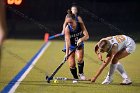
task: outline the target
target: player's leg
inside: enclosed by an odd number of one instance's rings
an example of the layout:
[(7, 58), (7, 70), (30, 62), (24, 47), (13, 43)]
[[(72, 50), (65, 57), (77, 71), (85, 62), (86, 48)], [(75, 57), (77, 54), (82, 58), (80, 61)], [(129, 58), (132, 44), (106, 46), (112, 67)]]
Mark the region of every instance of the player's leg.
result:
[[(117, 68), (118, 73), (119, 72), (123, 79), (123, 82), (120, 84), (127, 85), (128, 85), (132, 83), (130, 79), (129, 79), (127, 74), (126, 73), (126, 72), (123, 67), (122, 64), (121, 65), (118, 61)], [(130, 42), (130, 44), (128, 44), (128, 45), (125, 50), (126, 50), (126, 52), (130, 54), (134, 52), (136, 48), (136, 44), (135, 44), (134, 40), (129, 37), (128, 38)]]
[(128, 76), (123, 66), (119, 61), (117, 64), (117, 70), (122, 77), (124, 79), (128, 78)]
[(83, 72), (84, 68), (84, 59), (83, 61), (84, 54), (84, 50), (83, 46), (82, 46), (78, 48), (76, 52), (78, 59), (78, 64), (77, 62), (78, 66), (79, 74), (80, 79), (85, 80), (86, 79), (84, 75), (84, 70)]
[[(120, 84), (127, 85), (128, 85), (132, 83), (132, 82), (128, 77), (125, 70), (124, 70), (123, 66), (119, 63), (116, 64), (117, 61), (118, 63), (119, 59), (121, 59), (129, 55), (130, 53), (125, 49), (123, 51), (122, 50), (120, 55), (118, 55), (120, 54), (116, 55), (116, 59), (115, 57), (114, 60), (111, 62), (118, 66), (116, 68), (120, 73), (121, 75), (124, 79), (122, 83)], [(112, 74), (113, 76), (113, 73)], [(110, 73), (110, 75), (111, 75), (111, 74)]]
[(108, 74), (106, 78), (102, 83), (103, 84), (110, 84), (112, 81), (113, 75), (114, 73), (117, 68), (117, 62), (121, 59), (129, 55), (130, 53), (127, 52), (126, 49), (123, 49), (121, 50), (114, 56), (110, 65), (110, 68)]
[(77, 70), (75, 62), (75, 53), (73, 53), (69, 56), (68, 60), (71, 73), (73, 75), (74, 79), (78, 79)]
[[(122, 63), (121, 65), (118, 61), (117, 66), (117, 71), (119, 72), (123, 79), (123, 82), (120, 84), (127, 85), (128, 85), (132, 83), (127, 74), (122, 65)], [(127, 47), (126, 49), (127, 53), (131, 54), (132, 53), (135, 51), (136, 45), (134, 41), (130, 38), (129, 38), (131, 42)]]
[(123, 80), (121, 84), (124, 85), (128, 85), (132, 83), (132, 82), (129, 78), (123, 66), (119, 61), (117, 64), (117, 70), (121, 76), (122, 76)]

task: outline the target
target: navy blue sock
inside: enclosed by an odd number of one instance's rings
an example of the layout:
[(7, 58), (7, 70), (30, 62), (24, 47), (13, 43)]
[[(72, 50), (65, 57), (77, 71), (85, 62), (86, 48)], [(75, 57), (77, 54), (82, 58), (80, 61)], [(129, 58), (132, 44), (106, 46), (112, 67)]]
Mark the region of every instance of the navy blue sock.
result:
[(78, 79), (77, 70), (76, 66), (75, 68), (70, 68), (70, 70), (72, 74), (75, 79)]
[(78, 66), (79, 74), (82, 74), (83, 72), (84, 65), (84, 61), (81, 63), (78, 62)]

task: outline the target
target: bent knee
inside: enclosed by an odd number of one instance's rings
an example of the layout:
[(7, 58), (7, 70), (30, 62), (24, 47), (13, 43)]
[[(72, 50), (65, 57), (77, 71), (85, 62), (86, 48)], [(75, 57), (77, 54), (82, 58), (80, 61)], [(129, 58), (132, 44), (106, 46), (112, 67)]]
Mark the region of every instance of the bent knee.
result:
[(76, 66), (75, 64), (72, 64), (68, 67), (73, 68), (77, 67)]
[(80, 63), (84, 62), (83, 61), (83, 58), (79, 58), (78, 61)]
[(71, 68), (75, 68), (76, 66), (75, 61), (69, 61), (69, 67)]
[(119, 58), (118, 57), (114, 57), (112, 60), (112, 64), (116, 64), (119, 60)]

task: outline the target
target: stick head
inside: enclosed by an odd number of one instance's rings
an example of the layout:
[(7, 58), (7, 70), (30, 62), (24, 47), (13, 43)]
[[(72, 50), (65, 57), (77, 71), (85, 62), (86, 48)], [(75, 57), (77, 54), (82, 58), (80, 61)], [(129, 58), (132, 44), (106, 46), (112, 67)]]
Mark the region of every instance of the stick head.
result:
[(47, 83), (50, 83), (49, 76), (46, 76)]
[(48, 76), (47, 83), (50, 83), (50, 79), (51, 81), (52, 79), (53, 78), (49, 77)]
[(50, 76), (46, 76), (46, 80), (48, 80), (48, 77)]
[(52, 77), (46, 76), (47, 83), (50, 83), (50, 80), (52, 80)]
[(47, 83), (50, 83), (50, 80), (47, 80)]

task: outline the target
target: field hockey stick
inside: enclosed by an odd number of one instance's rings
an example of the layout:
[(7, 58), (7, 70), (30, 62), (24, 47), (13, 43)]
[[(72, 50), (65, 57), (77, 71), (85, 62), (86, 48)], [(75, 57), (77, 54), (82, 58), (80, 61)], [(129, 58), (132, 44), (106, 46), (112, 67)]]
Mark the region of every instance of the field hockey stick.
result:
[[(53, 80), (57, 80), (66, 81), (68, 80), (69, 81), (75, 80), (75, 79), (63, 77), (54, 77)], [(76, 80), (78, 81), (92, 81), (89, 79), (84, 79), (86, 80), (78, 79)]]
[(75, 50), (82, 44), (80, 44), (74, 48), (63, 60), (61, 63), (55, 70), (50, 77), (48, 76), (46, 76), (46, 79), (49, 84), (51, 79), (52, 80), (54, 76), (63, 65), (67, 60), (70, 55), (74, 52), (75, 52)]
[(53, 39), (64, 35), (65, 34), (59, 33), (51, 36), (50, 37), (48, 33), (45, 33), (44, 40), (46, 42), (48, 42), (48, 40), (52, 40)]
[(49, 37), (49, 40), (53, 39), (60, 36), (61, 36), (65, 35), (61, 33), (57, 34), (56, 34)]

